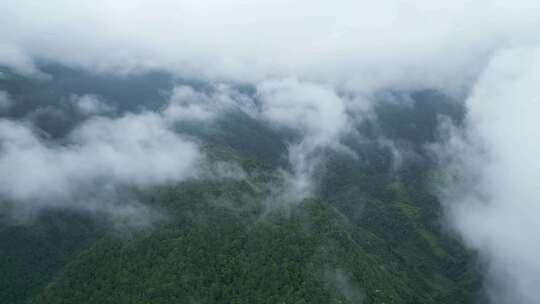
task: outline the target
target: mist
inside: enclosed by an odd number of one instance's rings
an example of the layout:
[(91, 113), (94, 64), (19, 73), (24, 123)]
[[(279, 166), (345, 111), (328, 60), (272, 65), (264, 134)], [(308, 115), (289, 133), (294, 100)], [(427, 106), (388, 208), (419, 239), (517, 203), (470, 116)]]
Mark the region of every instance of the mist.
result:
[(469, 246), (477, 250), (487, 264), (488, 269), (486, 285), (488, 293), (493, 303), (535, 303), (540, 301), (540, 294), (536, 287), (540, 278), (540, 262), (535, 254), (540, 248), (540, 239), (537, 234), (539, 227), (537, 217), (540, 206), (540, 193), (537, 183), (540, 179), (538, 154), (540, 150), (535, 134), (540, 127), (537, 117), (540, 107), (540, 100), (535, 92), (540, 84), (540, 51), (536, 48), (522, 48), (499, 52), (491, 61), (479, 79), (466, 103), (469, 111), (465, 130), (461, 132), (454, 130), (444, 147), (446, 160), (450, 160), (447, 170), (451, 178), (442, 196), (448, 210), (450, 222)]
[(501, 48), (538, 42), (538, 9), (536, 1), (520, 1), (509, 3), (505, 1), (453, 1), (442, 4), (429, 1), (348, 1), (332, 4), (321, 1), (298, 1), (293, 4), (287, 1), (157, 1), (100, 1), (87, 4), (56, 0), (38, 4), (32, 1), (4, 1), (0, 8), (5, 16), (0, 27), (2, 63), (29, 73), (36, 70), (36, 61), (50, 61), (100, 72), (127, 73), (144, 70), (162, 69), (190, 78), (256, 83), (269, 78), (299, 77), (303, 80), (323, 82), (354, 91), (371, 91), (387, 87), (395, 89), (412, 89), (426, 87), (453, 90), (468, 88), (494, 51)]
[[(97, 206), (87, 199), (76, 199), (80, 194), (129, 187), (143, 188), (187, 179), (196, 174), (196, 164), (205, 157), (196, 141), (175, 131), (174, 125), (186, 121), (208, 123), (225, 110), (234, 107), (271, 126), (291, 130), (299, 136), (288, 142), (288, 156), (298, 200), (313, 193), (313, 173), (324, 160), (322, 151), (329, 149), (349, 153), (342, 143), (343, 136), (354, 134), (351, 126), (371, 116), (370, 110), (383, 92), (397, 92), (407, 94), (427, 89), (435, 90), (462, 102), (467, 112), (463, 126), (441, 121), (440, 129), (446, 133), (436, 150), (448, 182), (439, 190), (447, 224), (488, 266), (486, 289), (493, 303), (539, 303), (540, 261), (535, 254), (540, 248), (537, 220), (540, 172), (537, 116), (540, 106), (536, 91), (540, 84), (540, 5), (538, 1), (464, 0), (439, 2), (427, 1), (341, 1), (333, 3), (315, 0), (279, 1), (96, 1), (85, 3), (62, 0), (40, 1), (3, 1), (0, 5), (0, 64), (17, 73), (31, 77), (48, 77), (40, 67), (45, 64), (56, 64), (96, 74), (129, 77), (155, 71), (171, 74), (174, 80), (183, 79), (206, 84), (210, 90), (175, 83), (161, 109), (122, 112), (106, 98), (92, 94), (72, 94), (68, 104), (79, 116), (58, 142), (44, 135), (36, 119), (45, 112), (61, 120), (69, 116), (65, 111), (41, 105), (25, 117), (3, 117), (0, 121), (0, 196), (28, 209), (50, 206)], [(17, 101), (7, 93), (0, 91), (0, 112), (15, 106)], [(248, 86), (253, 92), (248, 94), (238, 88)]]
[(118, 212), (113, 208), (117, 203), (114, 198), (119, 195), (120, 189), (132, 187), (143, 189), (153, 186), (182, 180), (196, 175), (196, 163), (202, 156), (196, 144), (177, 135), (168, 128), (162, 117), (154, 113), (130, 114), (117, 118), (96, 117), (82, 123), (70, 132), (64, 143), (60, 143), (41, 138), (35, 129), (27, 123), (4, 119), (0, 120), (0, 194), (4, 200), (15, 204), (14, 214), (21, 217), (30, 217), (41, 209), (49, 207), (60, 207), (92, 210), (101, 208), (105, 211)]

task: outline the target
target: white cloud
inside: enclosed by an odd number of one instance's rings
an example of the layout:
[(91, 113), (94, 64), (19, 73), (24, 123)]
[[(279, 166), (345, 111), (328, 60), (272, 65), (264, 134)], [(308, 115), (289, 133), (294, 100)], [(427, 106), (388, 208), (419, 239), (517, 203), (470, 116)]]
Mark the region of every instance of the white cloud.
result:
[(216, 114), (235, 107), (240, 107), (249, 112), (253, 102), (249, 97), (236, 91), (225, 85), (222, 84), (208, 89), (208, 92), (198, 91), (189, 86), (182, 85), (174, 88), (169, 101), (163, 112), (164, 116), (171, 121), (176, 121), (195, 120), (206, 121), (214, 118)]
[[(30, 56), (23, 50), (14, 44), (8, 41), (4, 41), (0, 40), (0, 65), (5, 66), (16, 68), (20, 72), (24, 74), (33, 74), (37, 73), (33, 60), (32, 56)], [(3, 18), (8, 18), (4, 16)]]
[(302, 134), (301, 142), (292, 144), (289, 148), (289, 161), (293, 167), (295, 176), (294, 183), (299, 199), (311, 193), (313, 184), (311, 178), (316, 166), (319, 162), (320, 150), (329, 147), (339, 145), (339, 136), (348, 128), (348, 118), (345, 112), (345, 103), (331, 88), (307, 82), (301, 82), (293, 78), (278, 80), (271, 80), (263, 82), (257, 86), (257, 96), (261, 103), (260, 116), (276, 125), (289, 128)]
[(254, 83), (273, 77), (296, 77), (352, 90), (369, 91), (384, 87), (407, 88), (435, 87), (454, 90), (470, 84), (494, 50), (503, 47), (538, 42), (540, 13), (537, 1), (467, 0), (436, 2), (424, 0), (342, 1), (337, 3), (317, 0), (284, 1), (266, 0), (253, 1), (231, 0), (178, 1), (168, 0), (146, 1), (95, 1), (89, 3), (55, 0), (39, 3), (24, 0), (1, 2), (0, 11), (4, 18), (0, 18), (0, 49), (9, 54), (13, 65), (26, 67), (35, 57), (98, 71), (125, 71), (157, 68), (172, 71), (182, 76)]
[(271, 80), (260, 83), (257, 87), (257, 95), (262, 102), (262, 106), (261, 113), (264, 118), (279, 124), (299, 131), (303, 131), (308, 137), (315, 136), (318, 144), (325, 144), (334, 141), (346, 124), (347, 117), (345, 113), (345, 106), (343, 101), (334, 91), (331, 87), (327, 87), (308, 82), (302, 82), (293, 78), (279, 80)]
[(102, 200), (111, 198), (107, 193), (114, 193), (118, 188), (127, 187), (143, 188), (184, 179), (196, 175), (196, 164), (201, 156), (197, 146), (172, 132), (159, 114), (149, 112), (140, 114), (129, 114), (116, 119), (97, 117), (84, 122), (71, 132), (67, 139), (67, 143), (62, 145), (42, 140), (30, 127), (19, 122), (7, 120), (0, 120), (0, 197), (13, 202), (18, 210), (31, 210), (54, 206), (84, 209), (93, 209), (104, 206), (112, 202)]
[(536, 255), (540, 250), (540, 223), (537, 218), (540, 213), (540, 189), (537, 184), (540, 179), (540, 144), (537, 133), (540, 128), (538, 117), (540, 110), (540, 98), (537, 91), (540, 86), (540, 48), (520, 48), (501, 52), (494, 57), (480, 78), (467, 102), (468, 111), (466, 135), (454, 135), (446, 148), (446, 155), (451, 157), (450, 170), (453, 174), (454, 180), (446, 190), (443, 197), (449, 212), (451, 222), (469, 246), (477, 250), (488, 263), (488, 291), (493, 303), (520, 303), (527, 304), (540, 302), (540, 293), (537, 287), (540, 282), (540, 261)]
[(199, 101), (206, 102), (211, 98), (207, 95), (194, 91), (191, 87), (185, 86), (180, 86), (175, 88), (174, 88), (172, 97), (164, 112), (167, 117), (172, 120), (207, 120), (214, 117), (215, 113), (210, 106), (215, 106), (215, 104), (210, 105), (200, 104)]
[(83, 115), (92, 115), (110, 113), (114, 111), (114, 107), (108, 104), (103, 100), (99, 97), (94, 95), (90, 95), (82, 95), (81, 96), (75, 95), (71, 95), (71, 101), (77, 112)]

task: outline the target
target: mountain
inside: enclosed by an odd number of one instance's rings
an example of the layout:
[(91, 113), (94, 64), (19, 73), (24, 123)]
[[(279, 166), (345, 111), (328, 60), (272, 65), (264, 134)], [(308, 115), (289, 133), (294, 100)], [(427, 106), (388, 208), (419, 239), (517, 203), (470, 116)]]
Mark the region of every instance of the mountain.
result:
[[(117, 219), (109, 220), (92, 213), (58, 207), (45, 210), (29, 222), (19, 223), (5, 215), (0, 220), (0, 297), (6, 303), (297, 303), (476, 303), (484, 300), (474, 254), (466, 250), (443, 226), (441, 206), (433, 191), (438, 181), (438, 168), (427, 147), (437, 140), (438, 121), (444, 116), (459, 124), (465, 115), (459, 103), (435, 91), (393, 92), (381, 95), (370, 117), (353, 125), (355, 133), (342, 139), (347, 151), (324, 148), (312, 179), (316, 189), (307, 196), (296, 200), (285, 195), (291, 165), (287, 161), (287, 149), (297, 136), (293, 131), (276, 127), (235, 108), (222, 112), (211, 122), (180, 122), (175, 131), (195, 139), (201, 146), (210, 167), (232, 162), (245, 174), (218, 178), (205, 176), (133, 191), (137, 199), (159, 214), (158, 219), (145, 227), (134, 227)], [(21, 103), (3, 116), (32, 120), (51, 139), (61, 141), (70, 128), (83, 118), (71, 114), (64, 120), (56, 120), (53, 109), (65, 109), (71, 94), (96, 94), (115, 103), (116, 112), (110, 115), (162, 108), (167, 97), (159, 93), (179, 82), (190, 83), (160, 74), (121, 78), (90, 74), (58, 67), (43, 69), (52, 75), (52, 79), (35, 79), (6, 73), (0, 80), (0, 88)], [(12, 202), (2, 201), (0, 206), (5, 210), (12, 208)], [(35, 112), (45, 104), (52, 110)], [(204, 88), (204, 84), (191, 84)]]

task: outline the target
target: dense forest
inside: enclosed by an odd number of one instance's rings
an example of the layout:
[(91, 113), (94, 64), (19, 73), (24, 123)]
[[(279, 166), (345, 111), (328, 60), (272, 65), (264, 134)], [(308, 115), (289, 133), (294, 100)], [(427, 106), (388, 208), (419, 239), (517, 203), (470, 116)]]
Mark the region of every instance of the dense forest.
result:
[[(354, 125), (356, 135), (342, 139), (352, 154), (330, 149), (321, 152), (322, 160), (314, 174), (315, 192), (297, 201), (283, 194), (290, 165), (287, 160), (287, 149), (296, 136), (293, 131), (273, 127), (238, 110), (223, 111), (212, 123), (185, 122), (177, 125), (177, 132), (198, 139), (210, 165), (233, 162), (246, 174), (241, 177), (201, 178), (152, 187), (132, 194), (160, 216), (151, 225), (139, 227), (80, 211), (52, 208), (42, 212), (28, 223), (17, 223), (0, 213), (0, 297), (2, 303), (22, 304), (33, 303), (267, 303), (478, 303), (483, 301), (481, 282), (474, 254), (466, 250), (443, 225), (441, 207), (434, 190), (440, 181), (437, 164), (430, 154), (428, 146), (437, 140), (439, 119), (446, 117), (459, 125), (464, 115), (461, 104), (435, 91), (389, 92), (381, 95), (371, 117)], [(48, 66), (43, 70), (53, 75), (52, 79), (34, 79), (4, 71), (0, 80), (0, 88), (19, 102), (5, 117), (27, 117), (29, 112), (44, 104), (64, 107), (69, 94), (97, 94), (116, 103), (117, 111), (140, 111), (142, 106), (157, 110), (166, 98), (161, 92), (180, 82), (205, 89), (205, 85), (158, 74), (119, 78)], [(51, 138), (61, 140), (66, 130), (79, 119), (75, 113), (64, 119), (56, 119), (53, 111), (41, 111), (31, 117)], [(10, 201), (1, 201), (3, 211), (11, 208)]]

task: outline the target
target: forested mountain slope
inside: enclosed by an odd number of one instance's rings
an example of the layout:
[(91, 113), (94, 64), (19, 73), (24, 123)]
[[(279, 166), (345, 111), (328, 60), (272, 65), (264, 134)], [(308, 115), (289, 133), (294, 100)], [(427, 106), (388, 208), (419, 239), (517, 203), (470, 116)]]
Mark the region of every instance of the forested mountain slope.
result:
[[(390, 101), (381, 100), (374, 109), (373, 117), (353, 126), (361, 136), (343, 139), (351, 153), (328, 149), (314, 175), (315, 191), (307, 197), (296, 200), (287, 195), (287, 148), (296, 135), (289, 130), (275, 128), (240, 111), (224, 111), (211, 123), (188, 122), (176, 125), (178, 131), (199, 141), (210, 164), (234, 163), (245, 175), (219, 178), (200, 178), (153, 187), (136, 193), (139, 200), (160, 215), (150, 226), (134, 227), (113, 222), (88, 213), (55, 209), (44, 212), (30, 223), (21, 224), (4, 217), (0, 227), (0, 296), (5, 303), (361, 303), (474, 303), (482, 300), (479, 292), (481, 281), (475, 270), (475, 258), (441, 227), (441, 207), (432, 192), (437, 168), (425, 146), (436, 140), (438, 118), (445, 115), (459, 123), (463, 115), (460, 105), (435, 92), (425, 91), (407, 95), (407, 102), (395, 102), (403, 96), (396, 93)], [(153, 93), (167, 88), (174, 80), (162, 75), (152, 75), (134, 80), (100, 81), (102, 87), (87, 87), (88, 76), (74, 71), (51, 71), (59, 82), (10, 77), (0, 79), (0, 88), (20, 100), (31, 100), (35, 97), (64, 100), (71, 94), (99, 94), (111, 100), (132, 99), (153, 100), (149, 107), (158, 108), (164, 97)], [(37, 123), (52, 137), (62, 137), (64, 127), (72, 122), (59, 122), (48, 117)], [(122, 97), (121, 91), (133, 86), (142, 92)], [(22, 106), (10, 115), (28, 116)], [(133, 107), (122, 103), (126, 111), (137, 111)], [(10, 202), (2, 202), (2, 208), (10, 209)]]

